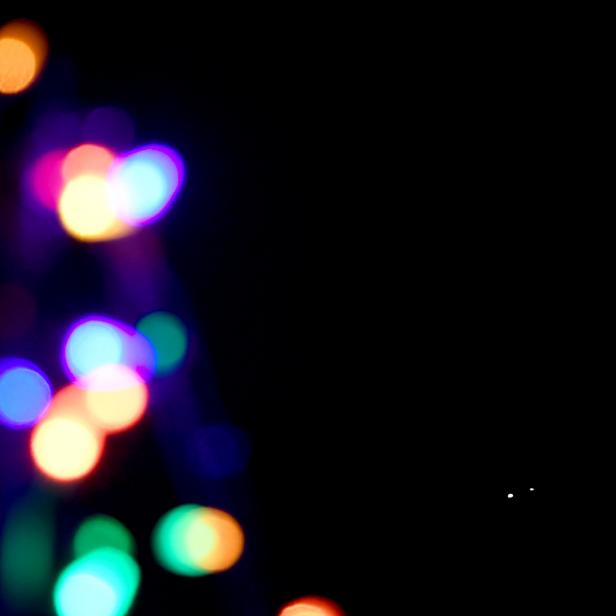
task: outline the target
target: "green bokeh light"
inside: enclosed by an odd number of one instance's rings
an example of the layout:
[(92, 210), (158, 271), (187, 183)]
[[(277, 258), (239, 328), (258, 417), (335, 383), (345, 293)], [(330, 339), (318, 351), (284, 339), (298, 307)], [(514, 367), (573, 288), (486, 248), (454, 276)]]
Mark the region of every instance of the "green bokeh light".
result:
[(191, 577), (203, 575), (208, 572), (196, 565), (193, 556), (197, 547), (194, 542), (211, 541), (211, 537), (194, 532), (195, 521), (202, 512), (203, 508), (197, 505), (188, 504), (178, 507), (165, 514), (158, 522), (153, 532), (152, 543), (154, 553), (160, 564), (170, 571), (177, 574)]
[(110, 547), (127, 553), (130, 555), (135, 555), (135, 542), (133, 537), (128, 529), (124, 525), (114, 518), (106, 515), (95, 515), (83, 521), (75, 535), (73, 543), (73, 549), (75, 557), (80, 557), (94, 550), (104, 547)]
[(148, 339), (154, 349), (156, 365), (156, 374), (161, 375), (169, 374), (174, 371), (183, 359), (186, 353), (188, 344), (186, 327), (176, 316), (165, 312), (154, 312), (140, 320), (137, 326), (137, 330)]
[(0, 597), (10, 606), (21, 613), (38, 613), (46, 601), (53, 583), (54, 517), (53, 499), (44, 493), (34, 489), (30, 493), (18, 500), (8, 512), (0, 534)]
[(140, 569), (130, 555), (113, 548), (102, 548), (91, 552), (76, 560), (66, 567), (57, 580), (54, 592), (54, 604), (58, 616), (125, 616), (133, 604), (140, 582)]

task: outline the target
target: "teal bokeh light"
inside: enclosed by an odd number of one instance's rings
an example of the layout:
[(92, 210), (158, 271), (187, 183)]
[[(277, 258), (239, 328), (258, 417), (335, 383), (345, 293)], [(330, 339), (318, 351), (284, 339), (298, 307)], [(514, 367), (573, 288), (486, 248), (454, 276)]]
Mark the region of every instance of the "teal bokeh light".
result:
[(54, 591), (54, 604), (58, 616), (125, 616), (133, 604), (140, 582), (140, 570), (133, 558), (124, 552), (111, 548), (102, 548), (91, 552), (76, 560), (66, 567), (57, 580)]
[(165, 375), (175, 371), (184, 358), (188, 347), (187, 329), (175, 315), (162, 311), (152, 313), (141, 319), (137, 325), (137, 329), (150, 343), (154, 350), (156, 375)]

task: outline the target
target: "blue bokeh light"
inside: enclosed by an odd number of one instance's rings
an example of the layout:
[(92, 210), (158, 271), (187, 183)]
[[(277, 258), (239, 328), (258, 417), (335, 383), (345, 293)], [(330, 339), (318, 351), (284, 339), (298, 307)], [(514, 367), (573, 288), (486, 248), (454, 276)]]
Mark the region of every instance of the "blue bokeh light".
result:
[(85, 375), (102, 366), (121, 363), (123, 356), (123, 345), (122, 332), (111, 323), (100, 320), (87, 320), (77, 324), (72, 330), (69, 335), (64, 348), (65, 362), (67, 369), (72, 377), (79, 377)]
[(9, 427), (17, 429), (32, 426), (45, 413), (51, 401), (52, 391), (48, 380), (42, 372), (32, 364), (24, 360), (14, 360), (0, 364), (0, 421)]
[(173, 149), (160, 145), (150, 145), (138, 149), (122, 157), (116, 164), (111, 175), (111, 183), (118, 197), (119, 216), (127, 223), (133, 225), (143, 225), (158, 219), (170, 206), (181, 187), (183, 181), (184, 169), (180, 156)]

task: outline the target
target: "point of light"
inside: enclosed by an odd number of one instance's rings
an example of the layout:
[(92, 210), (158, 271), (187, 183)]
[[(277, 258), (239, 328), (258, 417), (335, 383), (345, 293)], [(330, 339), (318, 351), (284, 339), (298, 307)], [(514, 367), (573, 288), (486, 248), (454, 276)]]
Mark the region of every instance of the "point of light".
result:
[(103, 450), (104, 438), (100, 433), (88, 424), (73, 417), (59, 417), (51, 416), (38, 424), (31, 435), (31, 452), (34, 460), (39, 470), (52, 479), (59, 481), (71, 481), (79, 479), (90, 473), (99, 461)]
[(179, 365), (185, 356), (188, 344), (187, 331), (183, 323), (175, 316), (169, 313), (160, 311), (149, 314), (138, 322), (137, 329), (150, 343), (154, 350), (156, 375), (164, 375), (173, 372)]
[(128, 613), (134, 601), (140, 582), (140, 569), (130, 555), (112, 548), (102, 548), (87, 554), (68, 565), (60, 575), (54, 589), (54, 605), (59, 616), (123, 616)]
[(531, 491), (535, 491), (535, 489), (533, 488), (528, 489)]
[(85, 174), (78, 176), (67, 182), (60, 197), (58, 212), (62, 226), (72, 236), (79, 240), (93, 242), (115, 239), (129, 234), (134, 230), (118, 219), (116, 195), (105, 177), (92, 174)]
[(510, 499), (514, 497), (515, 496), (511, 493), (510, 492), (507, 496), (508, 499)]
[(62, 164), (62, 178), (67, 182), (81, 175), (92, 175), (106, 178), (107, 175), (114, 161), (114, 154), (108, 149), (99, 145), (87, 143), (74, 148), (67, 153)]
[(232, 516), (220, 510), (192, 505), (185, 505), (171, 510), (160, 519), (153, 532), (153, 551), (159, 563), (173, 573), (186, 576), (196, 576), (225, 571), (231, 567), (239, 560), (244, 548), (244, 534), (239, 524)]
[(321, 597), (310, 596), (298, 599), (291, 602), (284, 606), (278, 616), (344, 616), (344, 612), (335, 602)]
[(120, 158), (111, 173), (111, 182), (117, 192), (122, 197), (118, 199), (119, 215), (129, 225), (143, 225), (160, 218), (174, 200), (182, 185), (184, 173), (182, 158), (173, 149), (160, 145), (150, 145), (140, 148)]
[(0, 94), (17, 94), (27, 89), (40, 73), (47, 54), (47, 40), (42, 30), (34, 23), (24, 20), (16, 20), (0, 28)]
[(12, 428), (22, 428), (30, 426), (37, 422), (47, 410), (51, 401), (52, 392), (49, 382), (42, 372), (29, 362), (22, 360), (8, 360), (0, 363), (0, 422)]
[(81, 523), (75, 535), (73, 542), (73, 550), (75, 557), (80, 557), (101, 548), (112, 548), (126, 553), (130, 555), (134, 555), (136, 550), (134, 538), (128, 529), (120, 522), (116, 519), (112, 517), (104, 515), (96, 515), (88, 518)]
[(96, 370), (105, 366), (114, 365), (121, 365), (132, 369), (143, 379), (149, 378), (154, 370), (155, 359), (153, 351), (148, 341), (138, 332), (126, 324), (106, 317), (92, 316), (80, 320), (70, 329), (63, 346), (63, 362), (68, 376), (72, 378), (84, 377)]
[(91, 420), (99, 427), (107, 432), (116, 432), (124, 430), (133, 426), (141, 419), (145, 412), (148, 401), (148, 389), (141, 377), (131, 368), (121, 365), (107, 365), (96, 369), (82, 379), (79, 383), (80, 388), (85, 390), (85, 406)]

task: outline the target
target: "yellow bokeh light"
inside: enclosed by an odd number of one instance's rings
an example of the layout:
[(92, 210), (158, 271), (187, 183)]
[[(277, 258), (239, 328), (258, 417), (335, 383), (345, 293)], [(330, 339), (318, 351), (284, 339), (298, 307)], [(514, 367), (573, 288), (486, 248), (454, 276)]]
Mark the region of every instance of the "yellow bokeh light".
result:
[(210, 508), (205, 508), (199, 512), (187, 532), (186, 543), (190, 557), (195, 565), (210, 573), (219, 572), (229, 569), (239, 560), (244, 548), (244, 534), (239, 524), (232, 516), (221, 510)]
[(33, 23), (25, 20), (17, 20), (6, 25), (0, 29), (0, 94), (16, 94), (25, 90), (32, 84), (42, 69), (47, 53), (47, 41), (45, 35), (40, 28)]
[(146, 385), (136, 372), (125, 366), (119, 365), (108, 365), (97, 369), (83, 379), (80, 385), (85, 391), (85, 407), (91, 420), (102, 429), (108, 432), (115, 432), (127, 429), (137, 423), (145, 412), (148, 400), (148, 390)]
[(117, 216), (113, 193), (106, 179), (96, 175), (87, 174), (77, 176), (66, 184), (61, 196), (58, 211), (62, 225), (69, 234), (82, 241), (102, 241), (117, 238), (129, 234), (133, 230), (120, 220)]
[(46, 418), (34, 429), (31, 439), (31, 452), (37, 466), (44, 474), (57, 481), (72, 481), (84, 477), (95, 467), (101, 456), (104, 442), (102, 434), (87, 424), (74, 417), (61, 417)]

